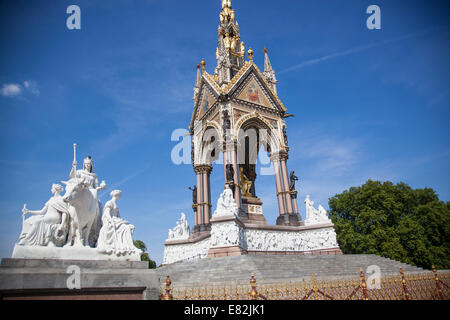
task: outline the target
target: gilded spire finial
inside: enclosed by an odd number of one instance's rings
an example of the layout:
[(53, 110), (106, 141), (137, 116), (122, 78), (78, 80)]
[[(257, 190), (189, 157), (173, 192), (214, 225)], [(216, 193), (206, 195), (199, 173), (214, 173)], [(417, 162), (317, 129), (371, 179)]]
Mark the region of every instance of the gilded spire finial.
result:
[(247, 51), (248, 55), (249, 58), (251, 62), (252, 61), (254, 56), (254, 52), (253, 52), (252, 48), (249, 48), (248, 53)]
[(264, 53), (268, 53), (268, 51), (266, 47), (264, 49)]
[(201, 62), (202, 70), (204, 70), (206, 65), (206, 63), (203, 57)]
[(231, 0), (222, 0), (222, 9), (227, 8), (225, 7), (230, 8), (231, 8)]

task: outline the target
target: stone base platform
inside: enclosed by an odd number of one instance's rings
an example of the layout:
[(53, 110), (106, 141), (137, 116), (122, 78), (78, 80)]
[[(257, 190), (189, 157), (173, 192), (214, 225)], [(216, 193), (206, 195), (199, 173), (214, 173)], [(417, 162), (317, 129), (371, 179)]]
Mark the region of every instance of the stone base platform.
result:
[(121, 261), (140, 261), (140, 255), (137, 251), (131, 254), (119, 255), (112, 254), (110, 255), (99, 252), (96, 248), (84, 247), (67, 247), (61, 248), (61, 247), (27, 246), (18, 245), (16, 244), (13, 251), (12, 258), (23, 259), (47, 259), (72, 260), (75, 258), (78, 260), (91, 260), (98, 261), (102, 260)]
[(249, 251), (249, 255), (232, 256), (201, 259), (191, 261), (179, 262), (160, 267), (156, 269), (161, 278), (169, 274), (174, 286), (205, 285), (217, 285), (238, 283), (249, 284), (250, 274), (254, 272), (258, 283), (271, 282), (310, 280), (312, 273), (319, 279), (358, 278), (360, 269), (367, 271), (368, 266), (375, 265), (380, 267), (381, 275), (399, 275), (399, 269), (403, 267), (404, 273), (424, 272), (422, 268), (417, 267), (372, 254), (283, 254), (265, 254), (252, 255)]
[(243, 223), (250, 223), (260, 225), (268, 225), (267, 221), (264, 216), (262, 211), (262, 207), (263, 203), (259, 198), (255, 197), (242, 197), (242, 207), (239, 215), (240, 219)]
[(210, 248), (208, 252), (208, 258), (222, 257), (233, 256), (237, 256), (245, 254), (247, 254), (247, 250), (246, 250), (239, 246), (231, 246), (229, 247), (220, 247)]
[(279, 216), (278, 217), (276, 221), (276, 225), (285, 226), (303, 226), (305, 222), (301, 221), (301, 218), (299, 214), (283, 214)]
[[(148, 269), (148, 262), (130, 261), (69, 260), (43, 259), (4, 259), (0, 263), (0, 299), (8, 300), (12, 299), (41, 300), (49, 299), (54, 300), (94, 300), (98, 299), (103, 300), (156, 300), (159, 296), (159, 285), (165, 279), (159, 279), (155, 269)], [(68, 285), (75, 275), (74, 269), (79, 269), (80, 289), (70, 289)]]
[(181, 261), (186, 261), (207, 258), (234, 256), (247, 254), (256, 255), (317, 255), (342, 254), (337, 242), (333, 223), (324, 223), (306, 226), (270, 225), (253, 221), (232, 215), (225, 215), (211, 218), (211, 232), (197, 233), (191, 235), (187, 240), (169, 240), (165, 242), (163, 265), (167, 265)]

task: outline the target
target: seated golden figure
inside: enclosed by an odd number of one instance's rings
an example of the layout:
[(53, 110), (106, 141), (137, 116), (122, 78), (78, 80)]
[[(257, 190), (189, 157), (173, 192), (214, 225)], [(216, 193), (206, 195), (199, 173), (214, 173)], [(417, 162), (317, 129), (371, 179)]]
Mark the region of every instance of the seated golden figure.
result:
[(243, 197), (250, 197), (254, 196), (251, 194), (252, 181), (248, 179), (248, 177), (244, 174), (243, 167), (241, 167), (239, 168), (240, 174), (240, 184), (241, 192)]

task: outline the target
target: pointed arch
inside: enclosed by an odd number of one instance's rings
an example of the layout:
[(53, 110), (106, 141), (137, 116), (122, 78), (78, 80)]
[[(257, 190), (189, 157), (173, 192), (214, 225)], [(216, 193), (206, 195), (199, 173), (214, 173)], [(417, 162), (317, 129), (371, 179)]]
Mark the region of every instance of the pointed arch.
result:
[(219, 159), (219, 155), (221, 151), (221, 130), (217, 124), (218, 123), (208, 121), (208, 123), (204, 130), (203, 129), (200, 135), (199, 134), (200, 139), (198, 142), (198, 150), (199, 150), (196, 163), (203, 164), (212, 165), (213, 162)]
[[(240, 138), (238, 137), (251, 128), (255, 129), (258, 133), (261, 139), (260, 145), (264, 145), (265, 150), (272, 153), (278, 152), (284, 148), (281, 138), (280, 134), (278, 132), (266, 119), (256, 112), (244, 115), (234, 124), (234, 133), (233, 131), (234, 139), (239, 142)], [(259, 145), (258, 148), (259, 151)]]

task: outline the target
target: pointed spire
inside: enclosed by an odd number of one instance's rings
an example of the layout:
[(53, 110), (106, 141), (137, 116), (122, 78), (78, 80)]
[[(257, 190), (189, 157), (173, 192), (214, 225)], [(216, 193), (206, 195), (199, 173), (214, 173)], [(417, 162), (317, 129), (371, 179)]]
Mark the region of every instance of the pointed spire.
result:
[(217, 63), (216, 72), (219, 86), (230, 82), (234, 75), (238, 73), (239, 69), (244, 65), (244, 59), (245, 53), (243, 43), (241, 40), (240, 35), (239, 26), (235, 18), (235, 12), (232, 8), (231, 4), (231, 0), (221, 0), (221, 7), (222, 9), (219, 15), (220, 21), (220, 25), (218, 29), (218, 48), (216, 52)]
[(197, 98), (200, 90), (201, 77), (200, 68), (200, 64), (197, 64), (197, 68), (196, 81), (194, 88), (194, 93), (193, 98), (194, 102)]
[(275, 71), (272, 68), (268, 54), (268, 52), (267, 48), (264, 48), (265, 59), (264, 62), (264, 71), (263, 73), (266, 78), (271, 85), (275, 92), (276, 92), (276, 86), (277, 80), (275, 75)]
[(267, 48), (264, 48), (265, 59), (264, 62), (264, 70), (265, 74), (267, 72), (272, 72), (273, 70), (271, 66), (270, 59), (269, 60), (268, 52)]
[(200, 68), (200, 64), (197, 64), (197, 68), (196, 81), (195, 87), (200, 87), (201, 75)]

